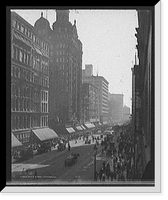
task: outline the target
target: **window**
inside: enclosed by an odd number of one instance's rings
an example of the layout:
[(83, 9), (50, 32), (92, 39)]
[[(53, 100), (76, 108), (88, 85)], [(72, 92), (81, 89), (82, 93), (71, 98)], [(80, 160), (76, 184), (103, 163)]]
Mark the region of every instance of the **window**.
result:
[(23, 27), (21, 24), (21, 32), (24, 33), (25, 31), (24, 25)]
[(27, 54), (27, 60), (26, 58), (27, 63), (25, 64), (29, 65), (30, 63), (30, 56), (31, 55)]
[(21, 49), (19, 52), (19, 61), (22, 62), (23, 58), (23, 53)]
[(28, 38), (29, 36), (32, 40), (33, 35), (33, 33), (32, 35), (30, 30), (28, 30)]
[(11, 67), (11, 76), (13, 76), (13, 67)]
[(36, 38), (34, 34), (33, 37), (33, 42), (35, 42)]
[(28, 35), (28, 30), (25, 26), (25, 33), (27, 37)]
[(20, 23), (17, 23), (17, 29), (20, 30)]
[(13, 27), (15, 27), (16, 29), (17, 23), (17, 22), (14, 18), (13, 21)]
[(18, 117), (16, 117), (16, 127), (14, 128), (18, 129), (19, 123)]
[(26, 56), (26, 55), (24, 51), (21, 53), (23, 53), (23, 57), (22, 62), (24, 62), (25, 64)]

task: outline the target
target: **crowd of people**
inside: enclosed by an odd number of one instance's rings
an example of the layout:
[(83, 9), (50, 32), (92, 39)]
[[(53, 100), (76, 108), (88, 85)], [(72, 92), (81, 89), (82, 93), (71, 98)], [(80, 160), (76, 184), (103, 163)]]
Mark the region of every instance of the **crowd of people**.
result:
[(103, 161), (102, 165), (97, 173), (96, 179), (99, 181), (111, 180), (112, 181), (120, 181), (131, 180), (133, 171), (133, 145), (132, 138), (131, 134), (126, 130), (128, 129), (121, 128), (120, 129), (115, 131), (115, 136), (117, 140), (115, 141), (115, 145), (111, 145), (114, 144), (114, 141), (110, 141), (111, 139), (112, 138), (105, 137), (105, 139), (101, 142), (102, 146), (102, 153), (104, 153), (107, 161)]

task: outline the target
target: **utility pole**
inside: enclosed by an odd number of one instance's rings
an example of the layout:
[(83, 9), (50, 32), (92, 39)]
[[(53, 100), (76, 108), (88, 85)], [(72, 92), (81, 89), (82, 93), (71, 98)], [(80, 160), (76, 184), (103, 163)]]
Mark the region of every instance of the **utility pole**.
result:
[(97, 149), (97, 145), (95, 143), (94, 148), (94, 181), (98, 180), (97, 179), (96, 165), (96, 161)]

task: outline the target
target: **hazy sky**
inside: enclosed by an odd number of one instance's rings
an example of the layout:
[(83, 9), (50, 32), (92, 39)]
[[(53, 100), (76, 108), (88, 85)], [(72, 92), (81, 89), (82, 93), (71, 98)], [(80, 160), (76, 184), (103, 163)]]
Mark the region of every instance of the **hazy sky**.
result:
[[(93, 74), (96, 75), (104, 76), (109, 83), (109, 93), (124, 94), (124, 104), (131, 108), (132, 86), (132, 75), (131, 68), (133, 67), (135, 58), (135, 46), (137, 42), (135, 35), (135, 29), (138, 25), (137, 18), (137, 12), (134, 10), (92, 10), (89, 9), (85, 10), (70, 10), (70, 20), (73, 24), (75, 18), (79, 38), (83, 45), (83, 58), (82, 65), (84, 69), (85, 64), (93, 64)], [(49, 20), (51, 28), (53, 23), (56, 19), (56, 14), (54, 10), (13, 10), (16, 12), (31, 24), (34, 25), (35, 21), (40, 18), (42, 12), (44, 12), (44, 17)]]

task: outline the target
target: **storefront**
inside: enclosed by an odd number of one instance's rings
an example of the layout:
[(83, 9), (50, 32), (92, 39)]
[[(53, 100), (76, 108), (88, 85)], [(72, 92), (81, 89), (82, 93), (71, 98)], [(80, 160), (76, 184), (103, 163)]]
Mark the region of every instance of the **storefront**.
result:
[(13, 148), (17, 148), (23, 145), (22, 144), (13, 134), (11, 134), (12, 136), (11, 140), (12, 138), (12, 150)]
[(31, 130), (23, 130), (25, 131), (21, 130), (17, 130), (19, 131), (13, 131), (12, 133), (16, 138), (17, 140), (21, 142), (21, 144), (23, 144), (25, 146), (29, 146), (31, 143), (30, 139), (31, 135)]
[(58, 138), (58, 134), (53, 130), (49, 128), (43, 128), (41, 129), (36, 129), (32, 130), (33, 133), (31, 138), (32, 144), (36, 144), (40, 143), (44, 141), (51, 140), (57, 138)]
[(86, 123), (84, 124), (87, 129), (91, 129), (95, 128), (95, 125), (89, 122), (90, 123)]
[(11, 156), (12, 162), (13, 164), (14, 161), (14, 155), (15, 157), (17, 153), (21, 148), (22, 150), (23, 146), (21, 142), (12, 134), (11, 135), (11, 148), (12, 146), (11, 150), (11, 154), (12, 158)]
[(71, 127), (69, 127), (65, 129), (70, 133), (70, 134), (75, 133), (75, 130)]

